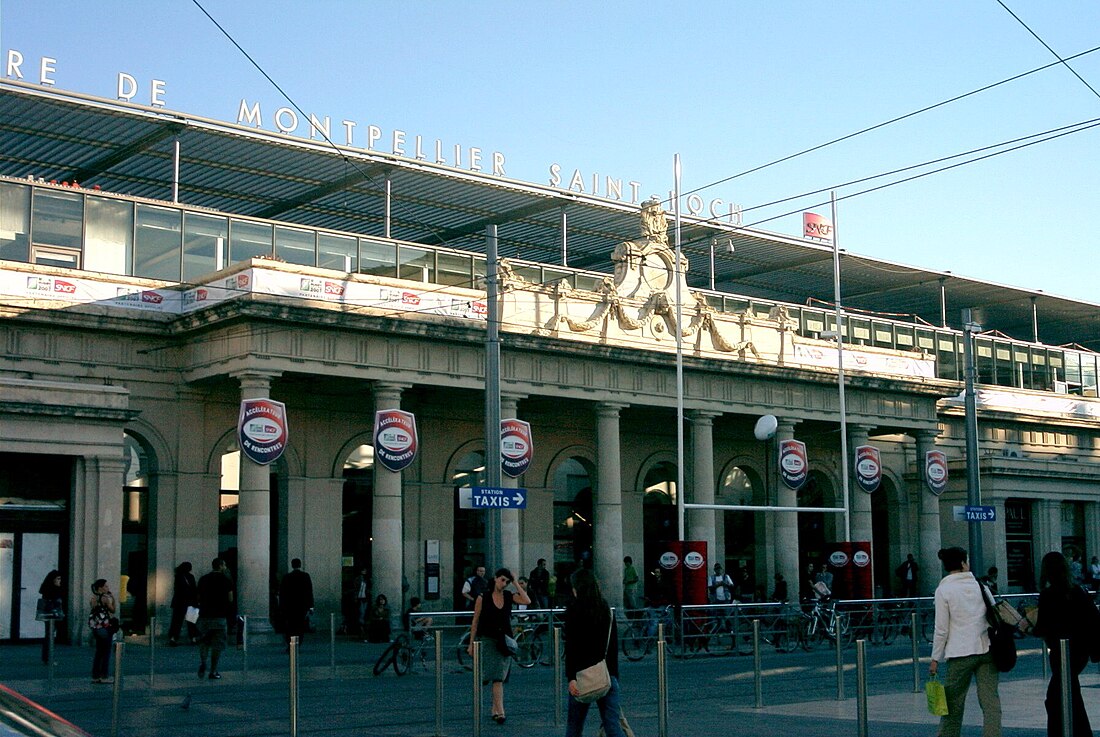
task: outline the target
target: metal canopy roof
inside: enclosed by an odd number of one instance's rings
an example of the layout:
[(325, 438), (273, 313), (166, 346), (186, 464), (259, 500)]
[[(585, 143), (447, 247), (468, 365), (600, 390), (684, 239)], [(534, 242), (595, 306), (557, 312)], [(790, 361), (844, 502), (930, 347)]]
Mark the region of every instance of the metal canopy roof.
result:
[[(188, 205), (374, 236), (383, 235), (386, 178), (392, 191), (391, 237), (401, 240), (484, 253), (484, 230), (489, 223), (498, 225), (501, 256), (561, 264), (561, 221), (566, 216), (569, 266), (607, 272), (611, 269), (610, 255), (616, 244), (639, 235), (638, 206), (424, 162), (273, 133), (208, 119), (6, 80), (0, 82), (0, 174), (15, 177), (36, 176), (143, 198), (167, 200), (171, 197), (174, 140), (179, 140), (181, 151), (179, 201)], [(1100, 349), (1100, 305), (841, 252), (844, 307), (940, 325), (942, 284), (945, 289), (947, 322), (957, 327), (961, 308), (971, 307), (982, 326), (1022, 340), (1032, 340), (1033, 301), (1038, 314), (1039, 338), (1050, 346), (1075, 342), (1094, 350)], [(682, 241), (691, 265), (690, 284), (708, 286), (711, 240), (719, 238), (715, 262), (715, 288), (732, 294), (804, 304), (833, 302), (831, 249), (799, 238), (685, 217)]]

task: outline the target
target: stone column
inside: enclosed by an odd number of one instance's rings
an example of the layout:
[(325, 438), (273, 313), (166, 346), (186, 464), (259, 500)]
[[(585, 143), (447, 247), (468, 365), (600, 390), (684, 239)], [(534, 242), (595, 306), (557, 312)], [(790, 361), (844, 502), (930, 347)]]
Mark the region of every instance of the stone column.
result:
[(929, 596), (935, 591), (943, 570), (938, 554), (943, 546), (943, 542), (940, 537), (940, 498), (928, 490), (928, 481), (925, 477), (924, 464), (925, 454), (936, 449), (936, 437), (940, 435), (938, 430), (920, 430), (915, 435), (917, 442), (917, 477), (919, 478), (917, 491), (920, 501), (920, 548), (915, 556), (920, 564), (920, 578), (917, 592), (922, 596)]
[[(264, 631), (270, 627), (272, 583), (270, 564), (271, 549), (270, 482), (271, 468), (248, 459), (242, 451), (240, 455), (239, 470), (238, 538), (238, 566), (236, 574), (239, 613), (249, 617), (250, 629)], [(240, 400), (270, 398), (271, 381), (280, 373), (260, 371), (243, 371), (232, 375), (240, 381)]]
[[(402, 547), (403, 539), (403, 510), (402, 487), (403, 473), (390, 471), (375, 462), (374, 469), (372, 540), (371, 550), (372, 566), (371, 600), (383, 593), (391, 604), (391, 610), (396, 618), (401, 608), (393, 604), (403, 602), (402, 591), (403, 561)], [(374, 407), (376, 411), (400, 408), (401, 393), (411, 385), (376, 381), (373, 386)]]
[[(520, 547), (520, 518), (525, 512), (520, 510), (504, 509), (501, 513), (502, 552), (503, 558), (500, 564), (510, 569), (516, 577), (523, 575)], [(500, 397), (500, 416), (502, 420), (517, 418), (518, 403), (526, 395), (506, 394), (502, 393)], [(519, 488), (519, 480), (501, 472), (502, 488)], [(495, 439), (499, 442), (499, 436)]]
[[(799, 545), (797, 512), (774, 512), (775, 539), (770, 541), (770, 545), (776, 552), (775, 559), (776, 563), (775, 572), (782, 574), (787, 582), (789, 594), (792, 600), (797, 600), (799, 592)], [(799, 420), (780, 417), (775, 438), (775, 451), (770, 461), (772, 467), (769, 472), (774, 479), (773, 487), (777, 489), (777, 506), (794, 507), (798, 505), (797, 492), (784, 484), (779, 473), (778, 458), (778, 445), (780, 441), (794, 439), (794, 429)], [(764, 582), (766, 592), (769, 596), (774, 584), (771, 580)]]
[[(693, 503), (714, 504), (716, 486), (715, 482), (713, 448), (713, 420), (721, 413), (693, 410), (688, 413), (691, 423), (692, 457), (692, 495), (690, 499)], [(688, 523), (687, 535), (689, 540), (707, 542), (708, 573), (715, 562), (720, 562), (717, 557), (716, 540), (715, 510), (692, 509), (687, 511)]]
[(594, 571), (606, 599), (613, 606), (622, 606), (622, 566), (623, 552), (622, 489), (619, 414), (627, 405), (602, 402), (596, 405), (597, 422), (598, 473), (594, 512)]
[[(847, 425), (849, 438), (848, 443), (847, 473), (849, 482), (849, 510), (851, 526), (851, 541), (856, 542), (865, 542), (872, 543), (873, 537), (873, 532), (871, 506), (871, 495), (864, 491), (855, 480), (855, 447), (868, 444), (870, 426), (855, 424)], [(883, 493), (879, 490), (872, 493)]]
[[(75, 465), (74, 502), (75, 512), (72, 539), (84, 542), (69, 552), (73, 572), (69, 583), (70, 599), (69, 619), (57, 626), (66, 627), (75, 643), (84, 643), (90, 632), (86, 626), (90, 584), (98, 578), (104, 578), (117, 596), (121, 586), (121, 540), (122, 536), (124, 471), (123, 448), (120, 444), (117, 455), (86, 456)], [(30, 593), (37, 582), (24, 583), (26, 591)], [(118, 436), (121, 444), (122, 436), (121, 431)]]

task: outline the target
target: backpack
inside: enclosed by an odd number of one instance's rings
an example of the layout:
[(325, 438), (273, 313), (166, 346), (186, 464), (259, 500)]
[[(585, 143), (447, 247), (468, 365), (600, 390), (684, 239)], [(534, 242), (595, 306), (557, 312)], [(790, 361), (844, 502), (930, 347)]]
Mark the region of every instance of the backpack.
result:
[(93, 630), (98, 629), (109, 629), (111, 625), (109, 612), (105, 606), (98, 605), (92, 608), (88, 621), (89, 628)]

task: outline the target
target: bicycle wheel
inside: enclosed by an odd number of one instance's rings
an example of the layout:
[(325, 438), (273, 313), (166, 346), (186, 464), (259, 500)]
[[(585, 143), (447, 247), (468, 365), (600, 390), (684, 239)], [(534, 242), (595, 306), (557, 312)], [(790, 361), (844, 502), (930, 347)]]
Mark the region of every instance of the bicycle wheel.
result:
[(389, 667), (394, 660), (397, 652), (403, 647), (401, 640), (397, 640), (389, 645), (378, 658), (373, 669), (373, 673), (376, 677)]
[(537, 637), (532, 629), (526, 629), (518, 632), (515, 638), (517, 642), (517, 653), (515, 657), (515, 661), (518, 666), (524, 668), (530, 668), (538, 663), (542, 653), (542, 646), (541, 639)]
[(621, 639), (621, 649), (625, 657), (629, 660), (635, 662), (640, 660), (648, 653), (649, 647), (649, 637), (642, 633), (641, 628), (636, 624), (631, 624)]
[(800, 646), (802, 639), (802, 622), (798, 619), (786, 617), (782, 617), (777, 620), (772, 636), (773, 644), (777, 651), (783, 653), (791, 653)]
[(807, 651), (821, 647), (824, 644), (826, 635), (826, 627), (824, 622), (815, 614), (806, 619), (801, 630), (801, 646)]
[(468, 630), (460, 639), (456, 646), (455, 653), (456, 659), (459, 665), (464, 669), (468, 671), (472, 671), (472, 662), (468, 650), (470, 636)]
[(833, 622), (833, 629), (832, 638), (839, 638), (842, 645), (849, 646), (853, 642), (854, 636), (854, 631), (848, 613), (842, 612), (837, 612), (834, 617)]
[(891, 614), (886, 616), (884, 623), (883, 621), (882, 640), (883, 644), (888, 645), (892, 644), (896, 639), (900, 633), (902, 628), (899, 620), (896, 614)]
[(410, 645), (406, 643), (402, 643), (400, 648), (395, 652), (393, 660), (393, 668), (398, 676), (402, 676), (409, 672), (413, 658), (413, 651)]
[(724, 627), (718, 626), (716, 630), (711, 634), (707, 642), (706, 649), (712, 655), (724, 656), (734, 652), (736, 647), (735, 639), (733, 633)]

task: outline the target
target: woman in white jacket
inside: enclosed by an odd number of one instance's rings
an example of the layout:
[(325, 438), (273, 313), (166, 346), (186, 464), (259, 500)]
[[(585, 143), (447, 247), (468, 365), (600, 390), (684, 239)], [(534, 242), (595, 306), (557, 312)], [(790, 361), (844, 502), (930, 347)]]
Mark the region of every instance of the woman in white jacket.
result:
[(935, 677), (940, 662), (947, 660), (947, 672), (944, 682), (948, 711), (941, 721), (939, 737), (960, 737), (966, 697), (972, 678), (976, 678), (979, 703), (983, 712), (983, 737), (1001, 737), (1001, 708), (998, 690), (999, 675), (990, 654), (986, 605), (979, 582), (970, 571), (966, 551), (958, 547), (940, 549), (938, 555), (947, 573), (935, 590), (935, 625), (929, 674)]

